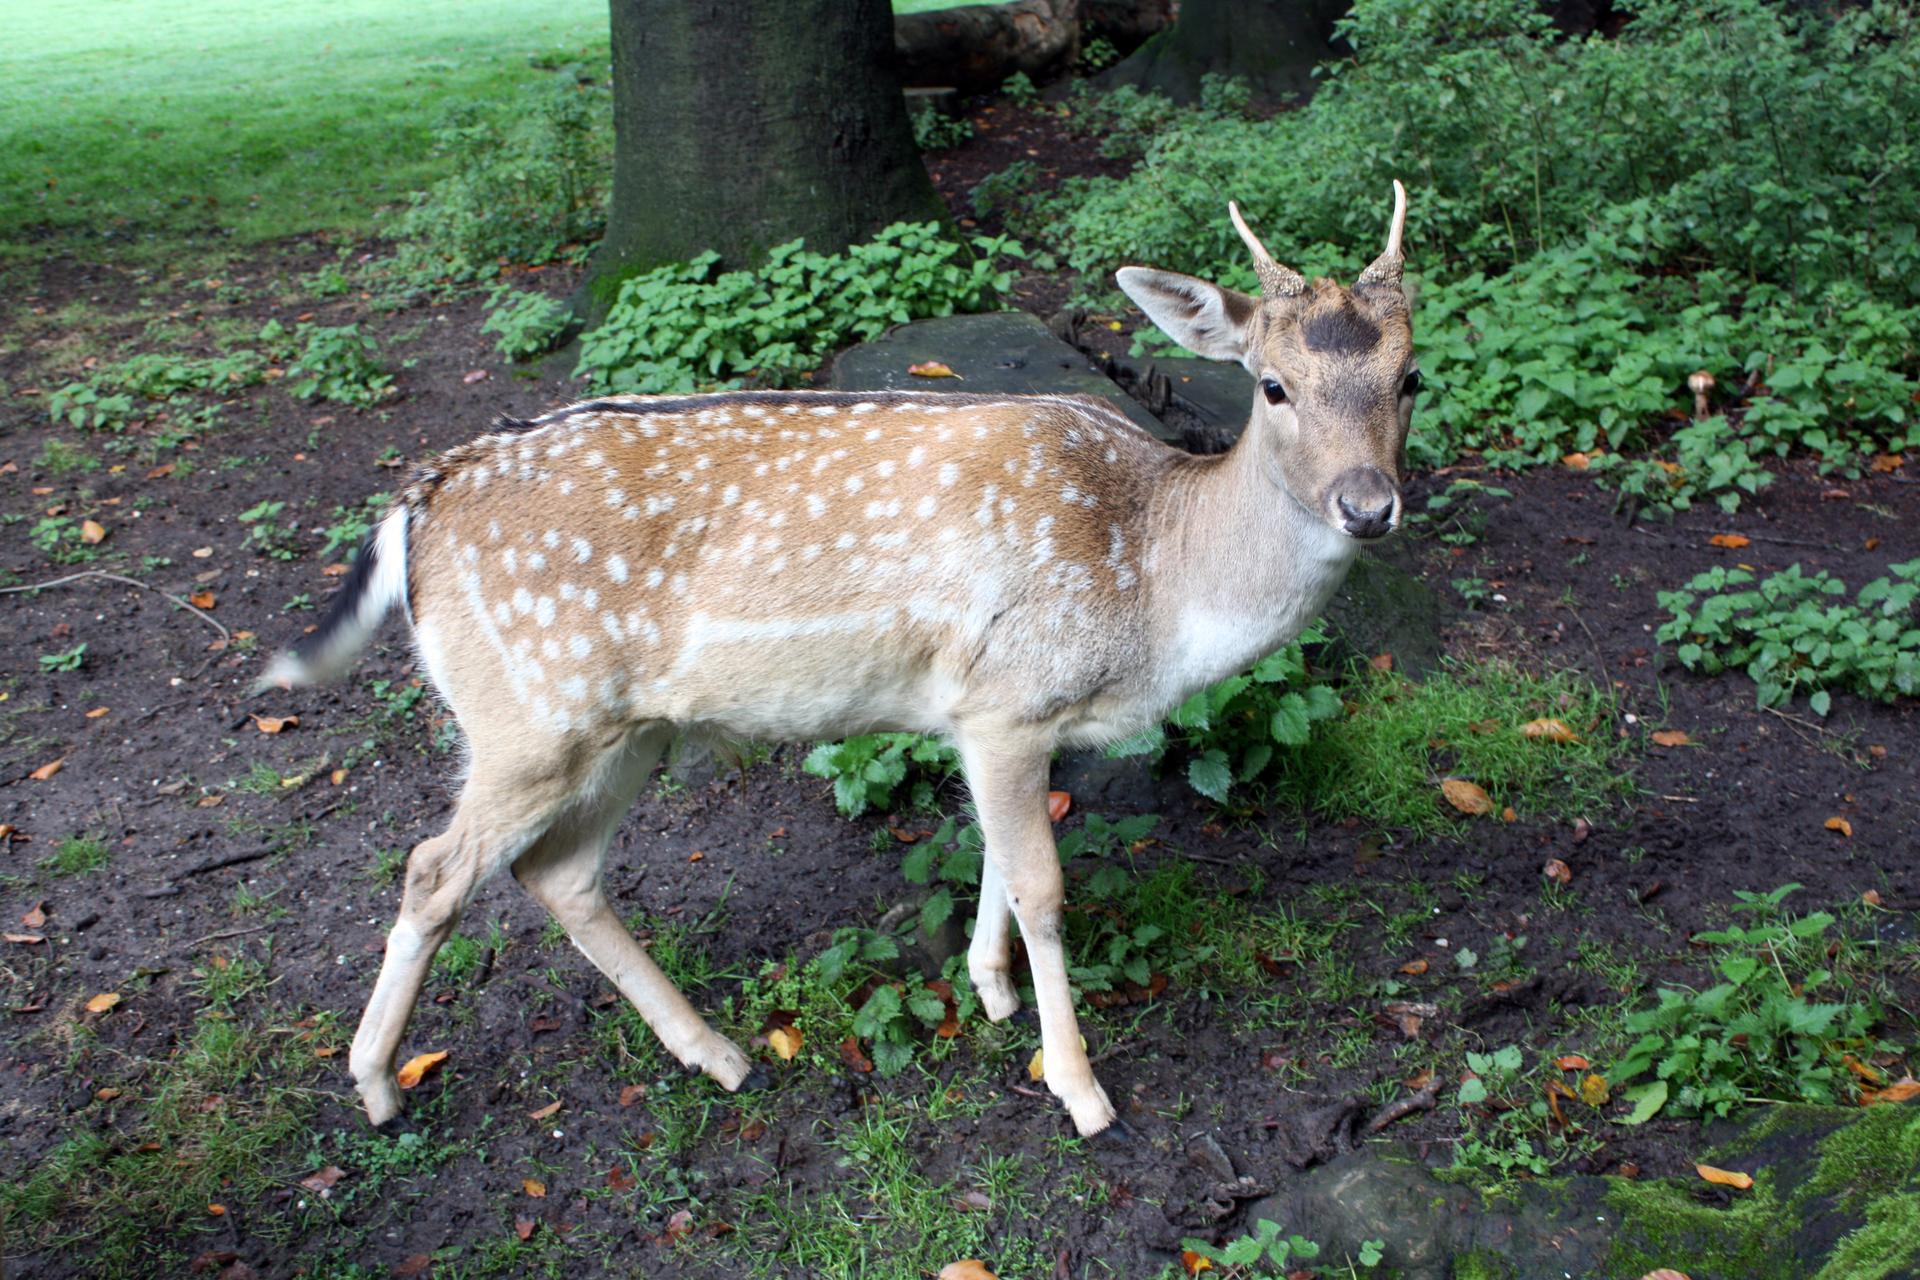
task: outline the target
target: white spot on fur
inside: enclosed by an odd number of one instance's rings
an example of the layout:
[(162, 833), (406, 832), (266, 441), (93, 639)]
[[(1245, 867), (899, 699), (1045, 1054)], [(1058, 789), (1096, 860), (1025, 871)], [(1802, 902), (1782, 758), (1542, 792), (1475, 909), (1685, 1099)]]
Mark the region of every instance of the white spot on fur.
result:
[(608, 557), (606, 563), (606, 570), (613, 583), (624, 583), (628, 580), (629, 572), (627, 564), (622, 556), (615, 554)]
[(575, 634), (568, 640), (568, 651), (576, 660), (584, 660), (592, 653), (592, 643), (585, 635)]
[(550, 626), (554, 620), (556, 615), (555, 601), (552, 597), (542, 595), (535, 601), (534, 615), (539, 625), (544, 628)]
[(941, 465), (938, 474), (938, 483), (943, 487), (951, 487), (956, 484), (959, 477), (959, 468), (957, 464), (949, 462)]

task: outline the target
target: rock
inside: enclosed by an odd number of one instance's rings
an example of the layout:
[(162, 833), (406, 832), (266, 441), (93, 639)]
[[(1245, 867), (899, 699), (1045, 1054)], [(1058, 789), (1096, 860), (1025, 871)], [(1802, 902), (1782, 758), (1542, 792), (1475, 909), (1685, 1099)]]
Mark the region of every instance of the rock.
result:
[(1068, 68), (1078, 54), (1081, 20), (1079, 0), (1008, 0), (998, 4), (977, 4), (894, 15), (895, 67), (903, 84), (951, 86), (970, 92), (992, 91), (1017, 72), (1041, 81)]
[(1404, 1280), (1448, 1280), (1453, 1252), (1451, 1224), (1456, 1217), (1473, 1213), (1480, 1199), (1470, 1188), (1443, 1186), (1413, 1158), (1376, 1145), (1337, 1158), (1274, 1195), (1248, 1206), (1244, 1220), (1248, 1228), (1265, 1218), (1322, 1246), (1322, 1260), (1333, 1262), (1358, 1254), (1365, 1240), (1385, 1241), (1384, 1261)]
[[(999, 312), (937, 318), (909, 323), (842, 353), (834, 362), (830, 385), (839, 390), (905, 390), (1008, 394), (1084, 395), (1104, 399), (1156, 437), (1176, 444), (1179, 438), (1095, 368), (1083, 354), (1053, 336), (1041, 321), (1023, 312)], [(941, 362), (961, 376), (957, 379), (927, 379), (907, 373), (911, 364)]]
[(1394, 670), (1418, 679), (1438, 668), (1443, 652), (1440, 637), (1440, 604), (1431, 591), (1401, 563), (1413, 554), (1401, 535), (1356, 560), (1344, 584), (1330, 602), (1322, 617), (1350, 657), (1364, 661), (1384, 652), (1393, 655)]
[(1228, 449), (1245, 428), (1253, 404), (1254, 382), (1240, 365), (1191, 357), (1122, 357), (1111, 359), (1110, 376), (1179, 434), (1184, 448), (1197, 453), (1218, 453)]
[(1213, 1135), (1204, 1133), (1189, 1140), (1186, 1147), (1186, 1153), (1190, 1163), (1221, 1182), (1232, 1182), (1237, 1176), (1233, 1163)]

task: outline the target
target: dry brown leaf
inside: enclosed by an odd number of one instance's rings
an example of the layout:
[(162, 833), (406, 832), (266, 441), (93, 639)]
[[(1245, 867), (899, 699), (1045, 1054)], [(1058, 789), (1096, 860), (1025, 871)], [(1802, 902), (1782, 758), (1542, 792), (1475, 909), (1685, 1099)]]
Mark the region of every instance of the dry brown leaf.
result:
[(85, 713), (86, 718), (91, 719), (97, 719), (105, 716), (109, 714), (110, 708), (103, 706), (91, 709)]
[(29, 774), (29, 778), (36, 781), (47, 781), (59, 773), (64, 766), (65, 756), (38, 767)]
[(1905, 1102), (1920, 1095), (1920, 1082), (1909, 1078), (1889, 1086), (1883, 1090), (1862, 1095), (1862, 1105), (1873, 1105)]
[(1196, 1252), (1189, 1250), (1183, 1250), (1181, 1254), (1181, 1260), (1183, 1268), (1190, 1277), (1198, 1276), (1201, 1272), (1214, 1269), (1211, 1260)]
[(1873, 471), (1883, 473), (1890, 473), (1899, 469), (1904, 465), (1905, 459), (1903, 455), (1889, 454), (1883, 453), (1874, 455), (1870, 462), (1870, 467)]
[(117, 1005), (123, 999), (118, 992), (107, 992), (98, 994), (88, 1000), (85, 1007), (89, 1013), (99, 1014), (108, 1011)]
[(517, 1238), (523, 1242), (530, 1240), (538, 1225), (538, 1221), (532, 1218), (516, 1217), (514, 1221), (514, 1228)]
[(619, 1096), (619, 1105), (624, 1108), (632, 1106), (645, 1096), (647, 1092), (647, 1086), (643, 1084), (629, 1084), (622, 1087)]
[(1393, 671), (1394, 659), (1391, 652), (1383, 652), (1372, 657), (1369, 661), (1370, 668), (1382, 673), (1387, 673)]
[(1429, 962), (1424, 957), (1406, 963), (1400, 966), (1398, 972), (1405, 975), (1418, 976), (1426, 973), (1429, 968)]
[(558, 1113), (564, 1105), (562, 1101), (557, 1100), (528, 1113), (529, 1118), (536, 1121), (542, 1121)]
[(300, 1180), (299, 1185), (321, 1196), (326, 1196), (340, 1179), (345, 1176), (344, 1170), (337, 1166), (330, 1164)]
[(803, 1034), (793, 1025), (781, 1025), (766, 1033), (768, 1042), (780, 1059), (784, 1061), (790, 1061), (796, 1056), (803, 1044)]
[(1606, 1104), (1611, 1096), (1609, 1084), (1604, 1077), (1596, 1073), (1589, 1073), (1580, 1081), (1579, 1090), (1581, 1100), (1591, 1107), (1597, 1108)]
[(1036, 1049), (1027, 1066), (1027, 1074), (1032, 1082), (1041, 1082), (1044, 1078), (1044, 1065), (1043, 1050)]
[(330, 780), (330, 785), (337, 787), (341, 785), (346, 781), (349, 771), (345, 768), (339, 768), (332, 771), (329, 776)]
[(23, 925), (30, 929), (40, 929), (44, 924), (46, 919), (45, 902), (38, 902), (22, 915), (21, 920)]
[(941, 1269), (935, 1280), (998, 1280), (997, 1275), (988, 1269), (981, 1261), (973, 1259), (964, 1259), (947, 1264)]
[(1728, 549), (1741, 549), (1750, 545), (1751, 539), (1745, 535), (1735, 534), (1715, 534), (1710, 537), (1709, 541), (1711, 545)]
[(1651, 736), (1653, 741), (1658, 745), (1665, 747), (1674, 747), (1686, 745), (1690, 745), (1691, 739), (1685, 731), (1679, 730), (1662, 730), (1654, 732)]
[(857, 1036), (849, 1035), (842, 1040), (840, 1047), (840, 1052), (843, 1062), (851, 1069), (859, 1073), (868, 1074), (873, 1072), (874, 1064), (864, 1052)]
[(1850, 822), (1843, 817), (1835, 816), (1827, 818), (1823, 824), (1825, 829), (1836, 832), (1845, 837), (1849, 837), (1853, 834)]
[(253, 719), (259, 732), (266, 734), (278, 734), (287, 729), (297, 727), (300, 723), (298, 715), (282, 717), (271, 717), (254, 715)]
[(106, 528), (93, 519), (84, 519), (81, 525), (81, 541), (87, 545), (97, 545), (105, 540), (108, 535)]
[(431, 1254), (415, 1253), (393, 1266), (392, 1274), (402, 1280), (408, 1280), (412, 1277), (420, 1275), (427, 1271), (431, 1264)]
[(693, 1216), (690, 1210), (682, 1209), (677, 1211), (669, 1218), (664, 1235), (668, 1243), (676, 1242), (691, 1234), (693, 1229)]
[(202, 590), (189, 595), (188, 599), (190, 604), (202, 610), (209, 610), (214, 608), (216, 604), (216, 595), (210, 591)]
[(344, 577), (350, 570), (350, 566), (343, 562), (336, 562), (321, 568), (321, 576), (329, 578)]
[(1586, 1071), (1590, 1065), (1589, 1060), (1582, 1055), (1576, 1054), (1569, 1054), (1555, 1059), (1555, 1066), (1559, 1069), (1565, 1071)]
[(490, 378), (490, 371), (483, 369), (475, 369), (465, 373), (462, 378), (463, 385), (472, 385)]
[(120, 1096), (122, 1091), (113, 1087), (104, 1087), (95, 1091), (94, 1096), (97, 1101), (109, 1102)]
[(450, 1056), (446, 1050), (417, 1055), (403, 1064), (397, 1073), (397, 1083), (402, 1090), (414, 1088), (428, 1075), (434, 1072)]
[(216, 1202), (207, 1204), (207, 1212), (212, 1216), (218, 1217), (223, 1216), (228, 1212), (225, 1205)]
[(1493, 811), (1494, 806), (1487, 792), (1475, 783), (1460, 779), (1448, 778), (1441, 781), (1441, 788), (1448, 803), (1459, 812), (1470, 815), (1483, 815)]
[(1584, 452), (1574, 452), (1564, 455), (1561, 460), (1564, 467), (1572, 470), (1581, 471), (1588, 469), (1591, 460), (1590, 455)]
[(1686, 1274), (1670, 1268), (1661, 1268), (1641, 1276), (1639, 1280), (1691, 1280)]
[(1500, 815), (1502, 821), (1510, 824), (1516, 822), (1518, 817), (1517, 812), (1512, 806), (1507, 806), (1502, 808)]
[(608, 1172), (605, 1183), (608, 1189), (619, 1191), (632, 1189), (637, 1185), (637, 1181), (624, 1166), (616, 1166)]
[(1541, 718), (1527, 722), (1519, 727), (1521, 734), (1528, 738), (1557, 743), (1574, 743), (1580, 740), (1577, 734), (1562, 721), (1556, 718)]
[(1700, 1177), (1710, 1183), (1742, 1190), (1749, 1189), (1754, 1185), (1752, 1176), (1743, 1172), (1726, 1170), (1703, 1164), (1696, 1164), (1695, 1168)]
[(1556, 858), (1548, 861), (1543, 868), (1543, 875), (1550, 880), (1563, 886), (1569, 884), (1572, 878), (1571, 870), (1563, 860)]
[(928, 361), (910, 365), (908, 371), (909, 375), (926, 378), (961, 378), (947, 364), (936, 361)]
[(535, 1198), (545, 1198), (547, 1194), (547, 1189), (544, 1183), (536, 1179), (523, 1179), (523, 1190), (528, 1197)]
[(1861, 895), (1862, 904), (1872, 907), (1880, 907), (1882, 903), (1882, 898), (1877, 889), (1869, 889)]
[(6, 942), (21, 945), (36, 945), (44, 943), (45, 939), (43, 935), (37, 934), (6, 933), (0, 935)]
[(1066, 817), (1070, 811), (1072, 802), (1070, 792), (1056, 790), (1048, 792), (1047, 806), (1048, 815), (1051, 822), (1058, 823)]

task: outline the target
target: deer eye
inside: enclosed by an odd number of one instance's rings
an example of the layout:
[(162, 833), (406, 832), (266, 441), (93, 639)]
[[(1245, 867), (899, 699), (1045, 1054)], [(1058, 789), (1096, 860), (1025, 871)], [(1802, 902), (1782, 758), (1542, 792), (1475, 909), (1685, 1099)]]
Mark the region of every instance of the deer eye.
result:
[(1401, 396), (1410, 398), (1417, 395), (1422, 385), (1422, 376), (1418, 370), (1412, 370), (1406, 374), (1401, 387)]
[(1260, 388), (1268, 403), (1277, 405), (1286, 402), (1288, 398), (1286, 391), (1282, 384), (1274, 379), (1268, 378), (1261, 381)]

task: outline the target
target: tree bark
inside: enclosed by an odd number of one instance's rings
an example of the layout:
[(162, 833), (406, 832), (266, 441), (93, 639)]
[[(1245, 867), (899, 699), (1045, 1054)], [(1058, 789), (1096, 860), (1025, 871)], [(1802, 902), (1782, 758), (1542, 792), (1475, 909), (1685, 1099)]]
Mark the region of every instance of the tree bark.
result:
[(904, 84), (911, 86), (950, 86), (967, 93), (995, 89), (1018, 71), (1038, 81), (1069, 68), (1078, 52), (1081, 19), (1080, 0), (1012, 0), (1003, 4), (976, 5), (899, 15), (894, 20), (896, 61)]
[(1273, 104), (1310, 97), (1314, 87), (1313, 67), (1343, 54), (1334, 44), (1334, 23), (1348, 11), (1350, 0), (1186, 0), (1175, 23), (1099, 78), (1107, 88), (1127, 83), (1187, 103), (1198, 99), (1203, 75), (1211, 73), (1242, 78), (1249, 83), (1257, 99)]
[(900, 220), (944, 220), (946, 213), (917, 153), (892, 57), (892, 14), (887, 0), (610, 0), (616, 146), (613, 193), (607, 232), (575, 303), (590, 323), (602, 317), (624, 279), (654, 267), (716, 250), (728, 268), (751, 267), (776, 245), (800, 236), (818, 252), (834, 252)]

